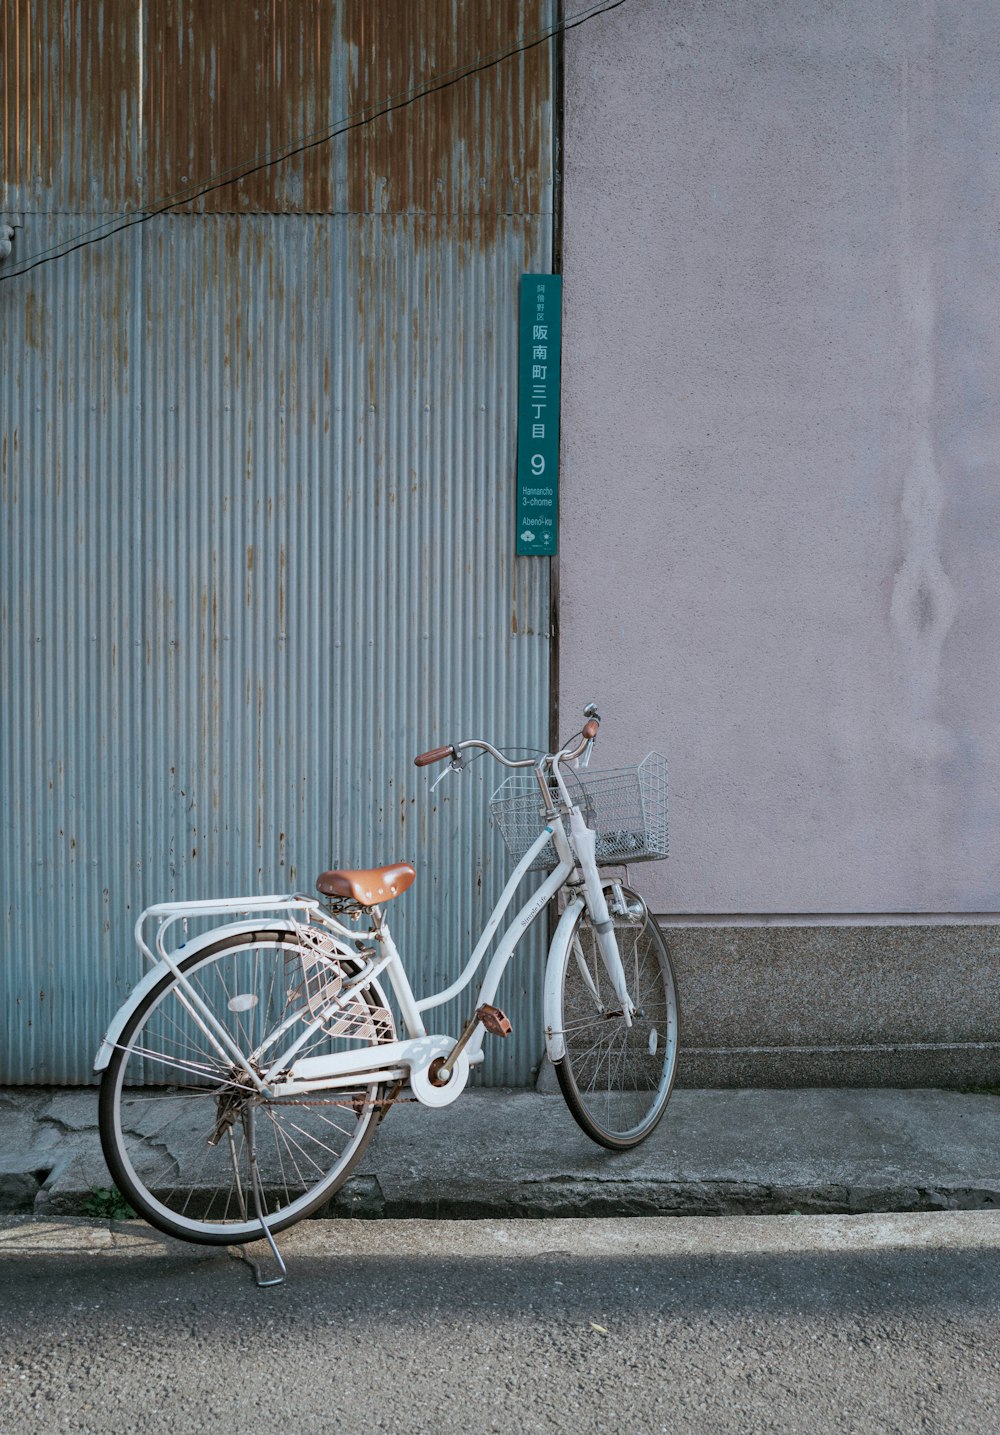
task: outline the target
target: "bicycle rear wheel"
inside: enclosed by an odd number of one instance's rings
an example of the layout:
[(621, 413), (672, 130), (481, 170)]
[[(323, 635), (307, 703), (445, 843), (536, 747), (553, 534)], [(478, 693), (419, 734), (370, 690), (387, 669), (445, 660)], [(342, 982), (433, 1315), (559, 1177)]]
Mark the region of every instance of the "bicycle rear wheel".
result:
[[(377, 1083), (359, 1078), (357, 1088), (329, 1090), (289, 1099), (262, 1097), (238, 1065), (223, 1059), (191, 1016), (183, 988), (170, 973), (142, 1001), (125, 1026), (102, 1080), (99, 1108), (100, 1139), (111, 1175), (128, 1202), (155, 1227), (183, 1239), (214, 1245), (241, 1243), (264, 1235), (255, 1204), (248, 1117), (252, 1108), (258, 1191), (265, 1224), (273, 1234), (315, 1211), (343, 1184), (362, 1155), (377, 1124), (383, 1092)], [(228, 937), (178, 963), (181, 970), (247, 1059), (284, 1024), (284, 1046), (330, 1002), (358, 966), (353, 958), (312, 949), (290, 930), (262, 930)], [(303, 1047), (297, 1056), (323, 1055), (395, 1039), (394, 1021), (374, 987), (359, 989)], [(282, 1049), (276, 1045), (251, 1064), (264, 1068)]]
[(674, 974), (663, 935), (640, 895), (622, 886), (626, 912), (612, 914), (629, 994), (636, 1010), (629, 1028), (607, 973), (589, 915), (581, 912), (565, 954), (561, 985), (561, 1024), (566, 1056), (554, 1066), (561, 1090), (574, 1119), (592, 1140), (612, 1150), (623, 1150), (636, 1146), (650, 1134), (664, 1113), (672, 1088), (678, 1059), (679, 1005)]

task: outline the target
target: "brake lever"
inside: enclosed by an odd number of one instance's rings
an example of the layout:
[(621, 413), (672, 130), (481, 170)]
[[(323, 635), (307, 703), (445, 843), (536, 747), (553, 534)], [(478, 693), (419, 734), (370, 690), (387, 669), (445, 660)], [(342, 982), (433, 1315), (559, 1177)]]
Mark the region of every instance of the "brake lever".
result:
[(430, 791), (432, 794), (443, 780), (451, 773), (456, 773), (461, 774), (464, 769), (465, 765), (464, 761), (456, 755), (443, 770), (439, 776), (431, 786)]

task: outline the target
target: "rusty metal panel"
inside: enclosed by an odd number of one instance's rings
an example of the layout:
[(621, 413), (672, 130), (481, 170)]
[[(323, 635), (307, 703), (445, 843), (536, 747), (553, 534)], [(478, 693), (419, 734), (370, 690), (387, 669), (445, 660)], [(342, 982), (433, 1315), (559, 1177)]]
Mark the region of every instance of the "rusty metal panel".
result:
[[(480, 732), (503, 744), (544, 745), (548, 736), (549, 564), (513, 556), (517, 277), (549, 266), (551, 163), (532, 179), (541, 212), (478, 212), (474, 200), (441, 213), (382, 210), (339, 214), (183, 214), (161, 218), (0, 287), (0, 343), (7, 358), (0, 376), (0, 452), (2, 652), (3, 991), (8, 1023), (0, 1082), (86, 1081), (103, 1025), (138, 975), (130, 928), (139, 909), (151, 901), (308, 887), (321, 868), (413, 858), (420, 880), (392, 911), (419, 992), (451, 981), (503, 882), (508, 863), (486, 823), (491, 777), (484, 762), (432, 792), (412, 753), (437, 741)], [(525, 1082), (541, 1052), (539, 943), (500, 992), (516, 1032), (491, 1055), (487, 1081)], [(40, 251), (62, 233), (65, 214), (28, 214), (17, 244)]]
[(136, 207), (140, 201), (142, 114), (142, 7), (131, 0), (6, 0), (0, 12), (0, 123), (2, 128), (0, 208), (9, 211), (96, 213)]
[[(341, 7), (326, 0), (299, 0), (293, 4), (206, 4), (198, 0), (145, 0), (144, 153), (151, 196), (177, 196), (253, 162), (315, 140), (345, 115), (349, 55), (341, 39)], [(181, 208), (208, 212), (328, 212), (335, 209), (334, 178), (343, 141), (313, 146), (277, 166), (261, 168), (244, 180), (223, 186)]]
[[(458, 3), (454, 0), (359, 0), (213, 4), (186, 0), (7, 0), (1, 18), (4, 186), (0, 207), (12, 211), (95, 213), (148, 209), (176, 198), (181, 212), (396, 212), (507, 214), (550, 211), (551, 54), (544, 44), (513, 53), (552, 24), (553, 0), (522, 0), (521, 4)], [(277, 166), (262, 162), (299, 148)], [(186, 202), (184, 198), (208, 184), (210, 192)], [(247, 171), (247, 177), (220, 185), (231, 173)], [(347, 124), (344, 138), (322, 138)], [(454, 79), (480, 62), (485, 69)]]
[[(483, 215), (551, 212), (552, 57), (550, 45), (530, 47), (353, 132), (348, 150), (348, 206), (352, 212), (420, 212), (452, 215), (473, 212)], [(462, 4), (449, 0), (373, 5), (356, 0), (345, 7), (345, 37), (356, 57), (348, 97), (349, 113), (364, 113), (381, 96), (400, 96), (435, 79), (462, 73), (478, 57), (488, 60), (516, 50), (553, 25), (555, 7), (546, 0), (527, 0), (520, 4)]]

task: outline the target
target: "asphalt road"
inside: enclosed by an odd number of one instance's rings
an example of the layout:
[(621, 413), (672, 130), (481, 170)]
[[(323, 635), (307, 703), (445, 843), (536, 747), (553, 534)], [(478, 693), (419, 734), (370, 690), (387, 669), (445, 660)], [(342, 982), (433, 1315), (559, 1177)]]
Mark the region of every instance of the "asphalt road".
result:
[(990, 1213), (946, 1213), (928, 1216), (796, 1217), (519, 1222), (313, 1222), (295, 1229), (283, 1241), (291, 1273), (286, 1287), (260, 1292), (243, 1259), (162, 1240), (142, 1225), (9, 1221), (0, 1226), (0, 1431), (7, 1432), (214, 1432), (502, 1432), (810, 1432), (993, 1432), (1000, 1428), (1000, 1220)]

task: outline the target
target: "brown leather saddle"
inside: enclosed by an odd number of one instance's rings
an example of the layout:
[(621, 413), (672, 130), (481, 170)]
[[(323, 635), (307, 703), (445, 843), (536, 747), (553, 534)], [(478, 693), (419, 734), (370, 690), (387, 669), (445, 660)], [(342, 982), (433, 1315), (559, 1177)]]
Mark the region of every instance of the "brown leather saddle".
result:
[(406, 862), (368, 870), (331, 870), (320, 874), (316, 881), (317, 889), (325, 896), (353, 901), (364, 907), (380, 905), (405, 892), (414, 883), (416, 872), (412, 865)]

